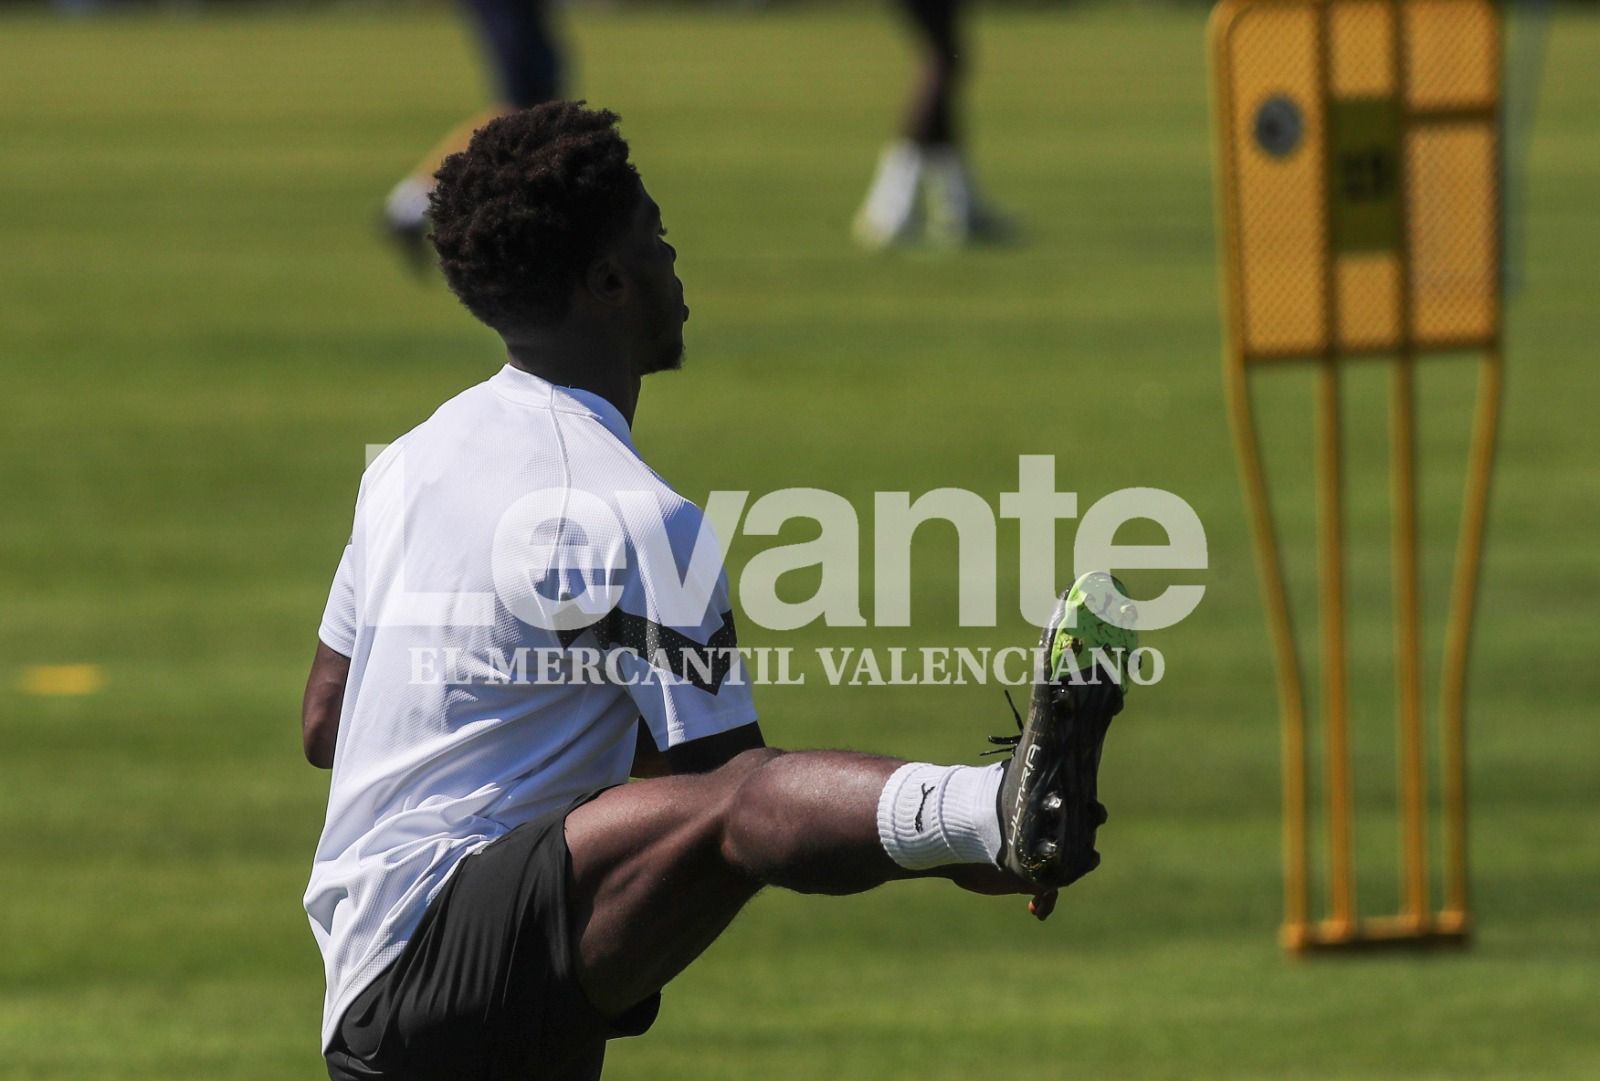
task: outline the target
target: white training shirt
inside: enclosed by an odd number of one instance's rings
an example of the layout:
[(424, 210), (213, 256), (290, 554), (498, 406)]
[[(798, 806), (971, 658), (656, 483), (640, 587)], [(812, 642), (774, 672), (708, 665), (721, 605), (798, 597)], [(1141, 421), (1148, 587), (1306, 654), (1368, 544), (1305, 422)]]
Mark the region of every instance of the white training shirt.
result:
[(627, 780), (641, 715), (661, 750), (755, 721), (752, 697), (737, 656), (721, 550), (698, 508), (679, 496), (639, 458), (619, 410), (595, 394), (560, 387), (506, 365), (495, 377), (460, 394), (378, 456), (362, 477), (351, 540), (339, 565), (318, 637), (351, 661), (339, 724), (327, 814), (304, 903), (327, 970), (322, 1039), (326, 1048), (346, 1007), (403, 949), (427, 907), (461, 859), (518, 826), (597, 789)]

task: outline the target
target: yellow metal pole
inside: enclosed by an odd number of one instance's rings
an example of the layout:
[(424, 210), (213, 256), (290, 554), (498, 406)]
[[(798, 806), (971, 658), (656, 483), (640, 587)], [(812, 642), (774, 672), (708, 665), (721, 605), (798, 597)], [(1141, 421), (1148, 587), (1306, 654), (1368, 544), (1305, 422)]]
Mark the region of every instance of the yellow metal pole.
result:
[(1216, 148), (1216, 168), (1223, 179), (1217, 186), (1217, 216), (1226, 258), (1224, 320), (1226, 331), (1224, 382), (1231, 429), (1242, 480), (1276, 670), (1282, 734), (1284, 889), (1285, 918), (1283, 936), (1286, 947), (1301, 948), (1307, 939), (1310, 919), (1308, 857), (1306, 727), (1303, 679), (1293, 633), (1291, 617), (1243, 351), (1243, 300), (1239, 286), (1242, 278), (1237, 231), (1237, 188), (1231, 154), (1238, 141), (1234, 127), (1232, 89), (1223, 55), (1232, 8), (1224, 3), (1215, 11), (1208, 30), (1212, 58), (1212, 100), (1215, 124), (1223, 135)]
[[(1501, 345), (1503, 276), (1491, 298), (1494, 341), (1480, 361), (1477, 397), (1446, 634), (1440, 698), (1442, 800), (1444, 815), (1444, 904), (1438, 920), (1441, 931), (1463, 935), (1470, 930), (1469, 900), (1465, 704), (1473, 628), (1503, 391), (1504, 369)], [(1490, 128), (1494, 142), (1494, 159), (1500, 162), (1501, 112), (1503, 105), (1503, 55), (1502, 16), (1497, 5), (1491, 12), (1496, 24), (1491, 36), (1494, 115)], [(1496, 249), (1491, 265), (1501, 271), (1501, 234), (1498, 227), (1492, 236)], [(1503, 212), (1498, 179), (1492, 195), (1497, 223)]]
[(1304, 941), (1310, 921), (1308, 853), (1306, 727), (1303, 684), (1271, 509), (1269, 493), (1249, 393), (1247, 371), (1241, 359), (1229, 357), (1224, 371), (1231, 425), (1244, 488), (1262, 592), (1275, 659), (1282, 726), (1281, 755), (1283, 782), (1283, 843), (1285, 863), (1285, 945), (1297, 949)]
[(1343, 493), (1338, 350), (1339, 322), (1335, 256), (1333, 252), (1333, 203), (1328, 190), (1332, 144), (1331, 123), (1325, 105), (1331, 101), (1331, 20), (1328, 0), (1319, 0), (1316, 58), (1318, 98), (1325, 110), (1321, 126), (1323, 231), (1323, 357), (1317, 379), (1315, 468), (1318, 511), (1319, 584), (1329, 848), (1330, 920), (1335, 937), (1354, 933), (1356, 912), (1353, 861), (1353, 800), (1349, 747), (1343, 563)]
[[(1391, 376), (1391, 479), (1399, 787), (1401, 807), (1400, 839), (1403, 919), (1419, 934), (1430, 922), (1428, 891), (1426, 752), (1423, 723), (1418, 511), (1412, 309), (1413, 275), (1406, 182), (1406, 146), (1402, 144), (1396, 161), (1399, 202), (1397, 309), (1402, 345)], [(1404, 109), (1410, 100), (1405, 29), (1397, 1), (1386, 4), (1390, 23), (1391, 69), (1399, 107)]]
[(1414, 359), (1404, 354), (1396, 360), (1392, 375), (1391, 448), (1395, 598), (1394, 602), (1399, 749), (1403, 894), (1403, 916), (1420, 931), (1429, 923), (1426, 824), (1426, 783), (1423, 723), (1418, 554), (1414, 382)]
[(1316, 396), (1316, 482), (1318, 504), (1319, 604), (1321, 619), (1323, 690), (1326, 732), (1326, 773), (1330, 859), (1330, 917), (1335, 934), (1344, 934), (1353, 928), (1356, 910), (1353, 868), (1353, 809), (1346, 688), (1347, 676), (1344, 603), (1342, 473), (1340, 426), (1340, 382), (1337, 361), (1326, 360), (1319, 369)]
[(1440, 703), (1442, 795), (1445, 814), (1445, 872), (1443, 930), (1466, 931), (1468, 919), (1465, 697), (1474, 617), (1502, 392), (1503, 366), (1499, 349), (1487, 353), (1482, 361), (1461, 528), (1458, 545), (1445, 650)]

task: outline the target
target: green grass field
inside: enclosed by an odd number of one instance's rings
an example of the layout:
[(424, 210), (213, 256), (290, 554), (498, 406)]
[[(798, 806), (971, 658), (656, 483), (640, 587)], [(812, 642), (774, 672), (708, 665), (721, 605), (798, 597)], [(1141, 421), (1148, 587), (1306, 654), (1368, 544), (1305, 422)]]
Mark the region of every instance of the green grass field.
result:
[[(1041, 927), (1021, 907), (922, 882), (844, 901), (765, 895), (669, 993), (655, 1033), (613, 1046), (608, 1077), (645, 1079), (1302, 1078), (1592, 1078), (1600, 1076), (1600, 735), (1597, 731), (1600, 471), (1596, 200), (1600, 193), (1600, 18), (1557, 13), (1541, 115), (1529, 147), (1526, 287), (1511, 309), (1510, 387), (1474, 678), (1472, 772), (1477, 942), (1467, 954), (1293, 963), (1279, 955), (1278, 738), (1265, 635), (1222, 407), (1201, 15), (1157, 8), (986, 14), (972, 112), (977, 158), (994, 196), (1025, 219), (1030, 243), (1015, 251), (870, 259), (849, 246), (845, 228), (898, 104), (909, 61), (885, 10), (584, 12), (571, 19), (581, 92), (618, 110), (678, 246), (691, 307), (688, 370), (647, 383), (637, 437), (649, 459), (692, 498), (716, 488), (828, 487), (869, 508), (873, 490), (1012, 487), (1018, 453), (1060, 454), (1059, 484), (1088, 502), (1127, 484), (1167, 487), (1197, 507), (1211, 542), (1208, 593), (1194, 617), (1160, 636), (1168, 678), (1140, 695), (1112, 732), (1102, 782), (1114, 819), (1101, 836), (1106, 863)], [(297, 701), (328, 579), (346, 534), (365, 443), (387, 441), (498, 364), (495, 344), (435, 285), (408, 279), (373, 236), (377, 200), (420, 151), (480, 102), (482, 79), (467, 32), (447, 12), (0, 20), (0, 682), (0, 1078), (218, 1080), (317, 1077), (321, 968), (299, 904), (327, 782), (299, 759)], [(1373, 912), (1394, 902), (1392, 752), (1383, 609), (1387, 593), (1379, 380), (1352, 380), (1354, 595), (1374, 613), (1356, 621), (1363, 903)], [(806, 687), (767, 688), (758, 699), (772, 741), (967, 760), (1010, 721), (996, 688), (830, 688), (813, 664)], [(755, 645), (1011, 644), (1031, 639), (1004, 579), (999, 629), (958, 631), (951, 543), (935, 529), (918, 541), (911, 631), (746, 633)], [(1466, 369), (1436, 364), (1425, 381), (1429, 599), (1441, 602), (1465, 425)], [(1307, 383), (1290, 374), (1267, 393), (1278, 472), (1290, 540), (1308, 538)], [(12, 690), (28, 665), (100, 664), (107, 685), (89, 697), (32, 697)], [(761, 547), (741, 539), (734, 568)]]

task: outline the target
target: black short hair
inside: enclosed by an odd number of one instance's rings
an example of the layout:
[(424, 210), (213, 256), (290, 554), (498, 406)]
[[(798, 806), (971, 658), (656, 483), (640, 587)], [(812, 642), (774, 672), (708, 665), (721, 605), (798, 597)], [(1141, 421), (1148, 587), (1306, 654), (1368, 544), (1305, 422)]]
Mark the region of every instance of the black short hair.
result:
[(547, 325), (565, 317), (574, 287), (598, 251), (627, 225), (641, 191), (638, 173), (628, 160), (629, 147), (615, 128), (620, 117), (610, 111), (587, 109), (584, 102), (554, 101), (496, 118), (474, 133), (467, 150), (449, 156), (438, 171), (430, 203), (433, 242), (449, 287), (475, 316), (502, 334)]

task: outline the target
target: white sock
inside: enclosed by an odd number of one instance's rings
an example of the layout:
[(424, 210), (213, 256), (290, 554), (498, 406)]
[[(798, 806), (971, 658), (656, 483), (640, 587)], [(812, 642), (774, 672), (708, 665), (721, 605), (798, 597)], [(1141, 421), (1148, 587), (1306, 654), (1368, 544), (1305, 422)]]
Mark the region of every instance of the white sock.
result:
[(386, 200), (385, 214), (390, 222), (397, 227), (414, 228), (424, 223), (429, 207), (429, 197), (433, 185), (415, 176), (408, 176), (394, 187)]
[(891, 774), (880, 796), (877, 815), (879, 837), (888, 855), (901, 867), (918, 870), (959, 863), (995, 863), (1001, 848), (1001, 829), (997, 799), (1004, 763), (981, 767), (908, 763)]
[(916, 210), (916, 202), (924, 166), (921, 148), (908, 141), (901, 141), (887, 146), (881, 156), (875, 177), (858, 217), (859, 225), (885, 238), (904, 230), (909, 224)]

